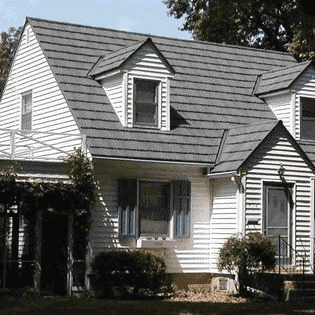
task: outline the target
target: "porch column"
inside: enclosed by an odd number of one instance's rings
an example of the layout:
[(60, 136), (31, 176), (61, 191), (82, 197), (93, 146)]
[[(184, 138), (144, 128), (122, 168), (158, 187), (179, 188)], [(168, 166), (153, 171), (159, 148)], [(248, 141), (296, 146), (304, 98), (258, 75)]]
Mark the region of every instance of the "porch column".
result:
[(35, 234), (35, 258), (33, 275), (34, 277), (34, 287), (35, 291), (39, 296), (41, 289), (41, 266), (42, 238), (42, 230), (43, 218), (43, 214), (41, 210), (36, 209)]
[(73, 279), (73, 232), (74, 218), (73, 211), (73, 207), (71, 207), (71, 210), (69, 215), (68, 216), (68, 260), (67, 265), (68, 263), (67, 274), (67, 296), (71, 296), (72, 293)]

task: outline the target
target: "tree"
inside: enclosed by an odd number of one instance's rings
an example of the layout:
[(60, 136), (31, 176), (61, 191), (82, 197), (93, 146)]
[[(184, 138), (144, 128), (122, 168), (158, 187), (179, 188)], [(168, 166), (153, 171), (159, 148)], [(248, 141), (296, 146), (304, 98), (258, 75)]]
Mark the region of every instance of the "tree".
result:
[(249, 272), (256, 271), (263, 272), (266, 270), (274, 268), (276, 261), (275, 254), (276, 256), (276, 251), (275, 246), (270, 239), (259, 233), (250, 233), (243, 237), (233, 237), (229, 238), (220, 250), (219, 255), (219, 260), (218, 264), (219, 270), (226, 270), (230, 273), (237, 273), (239, 282), (239, 290), (241, 295), (245, 295), (248, 279)]
[[(251, 47), (284, 51), (290, 50), (297, 57), (313, 56), (308, 54), (301, 56), (300, 49), (314, 52), (314, 45), (315, 15), (312, 8), (307, 8), (305, 0), (241, 0), (237, 1), (233, 0), (163, 0), (169, 10), (169, 15), (173, 16), (178, 19), (184, 17), (185, 21), (181, 30), (191, 31), (194, 39), (230, 44), (249, 46)], [(308, 41), (304, 43), (306, 37)]]
[(315, 35), (314, 18), (307, 16), (305, 16), (300, 26), (295, 29), (294, 35), (291, 41), (288, 45), (289, 50), (297, 59), (301, 61), (308, 60), (315, 60)]
[(9, 28), (8, 32), (2, 32), (0, 35), (0, 92), (2, 90), (7, 73), (9, 69), (10, 61), (13, 55), (15, 49), (17, 45), (22, 31), (22, 27), (16, 28), (13, 27)]

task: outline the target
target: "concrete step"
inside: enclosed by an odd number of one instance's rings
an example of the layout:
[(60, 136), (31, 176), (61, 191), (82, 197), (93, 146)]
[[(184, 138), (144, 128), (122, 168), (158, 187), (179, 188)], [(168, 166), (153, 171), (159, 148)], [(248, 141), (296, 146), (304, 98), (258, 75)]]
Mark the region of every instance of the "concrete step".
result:
[(284, 288), (285, 300), (288, 301), (297, 301), (301, 299), (311, 301), (315, 301), (315, 277), (313, 282), (311, 279), (313, 278), (309, 277), (304, 277), (306, 278), (304, 282), (300, 279), (296, 281), (294, 280), (286, 280), (284, 283)]

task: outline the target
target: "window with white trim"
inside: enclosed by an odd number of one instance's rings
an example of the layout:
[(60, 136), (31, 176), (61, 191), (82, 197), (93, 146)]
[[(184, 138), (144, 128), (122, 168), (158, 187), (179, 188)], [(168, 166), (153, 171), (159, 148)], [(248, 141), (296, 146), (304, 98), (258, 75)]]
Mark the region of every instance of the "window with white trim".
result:
[(134, 124), (140, 126), (146, 126), (157, 127), (159, 122), (158, 120), (159, 106), (159, 82), (157, 81), (141, 79), (134, 79)]
[(168, 182), (162, 181), (128, 180), (119, 180), (118, 187), (119, 232), (121, 236), (130, 236), (137, 237), (141, 236), (184, 237), (189, 237), (190, 233), (190, 214), (191, 192), (191, 183), (188, 181), (176, 181)]
[(315, 138), (315, 100), (314, 98), (304, 97), (300, 97), (301, 118), (300, 119), (300, 131), (301, 139), (307, 139), (314, 140)]
[(22, 100), (21, 119), (21, 129), (24, 130), (31, 130), (32, 128), (32, 92), (28, 92), (24, 94), (22, 94)]

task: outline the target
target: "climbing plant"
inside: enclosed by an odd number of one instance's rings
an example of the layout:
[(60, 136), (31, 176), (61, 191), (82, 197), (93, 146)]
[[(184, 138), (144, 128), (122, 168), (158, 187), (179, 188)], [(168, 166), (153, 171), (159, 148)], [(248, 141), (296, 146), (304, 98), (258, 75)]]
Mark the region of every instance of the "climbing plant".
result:
[[(68, 215), (69, 231), (68, 247), (71, 243), (71, 252), (73, 259), (84, 260), (92, 205), (96, 199), (96, 189), (93, 171), (92, 163), (80, 149), (76, 149), (73, 154), (63, 161), (64, 171), (68, 176), (68, 180), (52, 180), (48, 181), (22, 177), (17, 175), (24, 172), (21, 164), (12, 161), (2, 162), (0, 166), (0, 255), (4, 260), (17, 258), (17, 250), (19, 235), (16, 222), (20, 219), (18, 214), (22, 214), (24, 225), (24, 244), (21, 269), (16, 265), (0, 264), (0, 283), (4, 288), (7, 282), (14, 285), (29, 285), (32, 281), (29, 276), (33, 274), (34, 289), (38, 294), (40, 285), (41, 263), (40, 258), (41, 242), (35, 241), (42, 226), (44, 212), (47, 220), (49, 213)], [(16, 275), (15, 279), (5, 276), (10, 273)], [(68, 268), (74, 268), (70, 260)], [(8, 236), (13, 240), (7, 243)], [(32, 267), (28, 261), (33, 261)]]
[(17, 179), (17, 172), (22, 170), (22, 166), (17, 163), (4, 163), (0, 168), (0, 203), (8, 209), (19, 202), (22, 204), (21, 211), (31, 211), (36, 208), (45, 211), (57, 212), (64, 211), (72, 211), (75, 216), (85, 215), (89, 217), (90, 213), (91, 205), (95, 202), (96, 196), (95, 179), (94, 181), (92, 163), (80, 149), (76, 149), (73, 154), (64, 160), (65, 172), (69, 177), (69, 181), (64, 181), (58, 180), (49, 182), (45, 181), (24, 180), (22, 181)]

